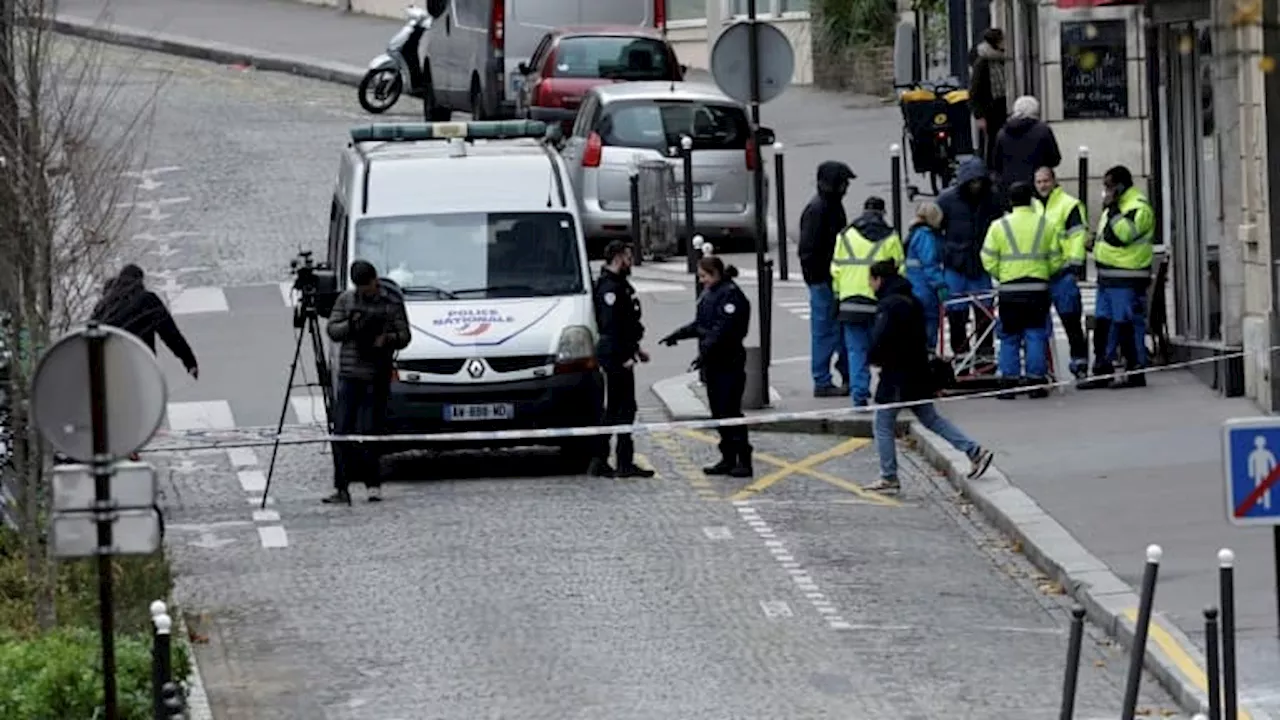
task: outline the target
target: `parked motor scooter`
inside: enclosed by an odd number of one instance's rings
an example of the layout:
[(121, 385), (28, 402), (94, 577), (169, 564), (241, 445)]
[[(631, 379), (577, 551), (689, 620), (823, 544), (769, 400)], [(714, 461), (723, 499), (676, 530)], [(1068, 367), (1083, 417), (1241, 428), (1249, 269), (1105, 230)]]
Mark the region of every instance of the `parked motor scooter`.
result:
[(408, 20), (389, 42), (386, 52), (373, 59), (358, 88), (358, 98), (362, 107), (369, 113), (380, 114), (390, 109), (406, 91), (412, 97), (420, 97), (423, 89), (423, 70), (419, 55), (419, 46), (423, 36), (433, 23), (429, 13), (422, 9), (410, 6), (404, 9)]

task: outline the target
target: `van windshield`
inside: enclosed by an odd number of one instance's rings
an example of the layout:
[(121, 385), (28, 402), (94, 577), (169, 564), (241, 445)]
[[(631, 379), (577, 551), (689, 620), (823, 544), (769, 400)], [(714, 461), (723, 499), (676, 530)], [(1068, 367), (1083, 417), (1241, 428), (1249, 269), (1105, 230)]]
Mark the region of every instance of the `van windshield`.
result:
[(564, 212), (530, 212), (526, 213), (458, 213), (359, 219), (355, 231), (354, 257), (372, 262), (381, 275), (397, 282), (414, 301), (504, 297), (534, 297), (585, 293), (574, 217)]
[(672, 147), (679, 147), (681, 135), (689, 135), (693, 140), (693, 150), (745, 150), (750, 133), (748, 120), (741, 108), (730, 104), (680, 101), (631, 101), (611, 104), (607, 113), (599, 122), (597, 131), (605, 145), (635, 148), (647, 148), (665, 151)]
[(672, 79), (667, 47), (661, 40), (623, 36), (577, 36), (564, 38), (558, 43), (550, 72), (550, 77), (567, 78), (606, 78), (635, 81)]

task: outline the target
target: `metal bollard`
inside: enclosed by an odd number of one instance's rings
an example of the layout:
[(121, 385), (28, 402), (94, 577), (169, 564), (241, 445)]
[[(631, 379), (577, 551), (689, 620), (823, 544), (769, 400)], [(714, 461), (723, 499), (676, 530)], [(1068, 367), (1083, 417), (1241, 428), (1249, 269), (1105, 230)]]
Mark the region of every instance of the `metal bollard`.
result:
[(687, 135), (683, 135), (680, 140), (683, 165), (683, 190), (685, 213), (685, 236), (688, 240), (687, 245), (687, 271), (692, 274), (696, 272), (697, 250), (693, 241), (695, 237), (694, 206), (694, 196), (692, 179), (693, 173), (692, 155), (693, 139)]
[(162, 698), (162, 715), (157, 716), (158, 720), (185, 720), (186, 703), (182, 693), (176, 683), (168, 682), (163, 685), (161, 692)]
[(1238, 717), (1236, 663), (1234, 601), (1234, 552), (1225, 548), (1218, 552), (1220, 593), (1221, 632), (1223, 712), (1223, 717), (1232, 720)]
[(902, 229), (902, 211), (901, 200), (902, 188), (901, 165), (901, 146), (895, 143), (890, 146), (891, 164), (891, 200), (892, 224), (896, 233), (901, 237)]
[(701, 297), (703, 288), (696, 274), (696, 261), (702, 257), (712, 255), (714, 248), (712, 244), (705, 241), (701, 235), (693, 235), (690, 246), (695, 254), (693, 263), (695, 268), (693, 279), (693, 284), (695, 301)]
[(788, 261), (787, 244), (785, 190), (784, 145), (779, 142), (775, 142), (773, 146), (775, 165), (776, 206), (776, 220), (778, 240), (779, 271), (781, 280), (785, 282), (788, 278)]
[(769, 370), (771, 364), (773, 279), (773, 259), (766, 259), (764, 263), (764, 272), (759, 279), (760, 285), (761, 306), (759, 310), (760, 326), (761, 360), (760, 364), (761, 388), (761, 408), (769, 408), (771, 400)]
[(1087, 204), (1088, 197), (1089, 151), (1088, 146), (1079, 146), (1078, 151), (1078, 199)]
[(1163, 551), (1158, 545), (1152, 544), (1146, 548), (1146, 564), (1141, 589), (1139, 610), (1135, 627), (1121, 720), (1134, 720), (1135, 716), (1144, 661), (1146, 645), (1159, 566)]
[(1214, 720), (1221, 720), (1221, 687), (1218, 610), (1214, 607), (1210, 606), (1203, 611), (1205, 623), (1206, 661), (1207, 689), (1209, 709), (1209, 719)]
[(171, 680), (171, 634), (172, 622), (167, 613), (166, 603), (156, 600), (148, 607), (153, 621), (152, 677), (154, 717), (165, 718), (162, 691), (163, 686)]
[(643, 261), (644, 249), (642, 242), (641, 204), (640, 195), (639, 176), (638, 172), (634, 172), (630, 175), (629, 182), (631, 217), (631, 234), (634, 251), (634, 265), (641, 265)]
[(1072, 618), (1070, 629), (1069, 642), (1060, 715), (1060, 720), (1072, 720), (1074, 713), (1074, 707), (1078, 682), (1079, 665), (1081, 656), (1085, 613), (1085, 608), (1076, 605), (1071, 611)]

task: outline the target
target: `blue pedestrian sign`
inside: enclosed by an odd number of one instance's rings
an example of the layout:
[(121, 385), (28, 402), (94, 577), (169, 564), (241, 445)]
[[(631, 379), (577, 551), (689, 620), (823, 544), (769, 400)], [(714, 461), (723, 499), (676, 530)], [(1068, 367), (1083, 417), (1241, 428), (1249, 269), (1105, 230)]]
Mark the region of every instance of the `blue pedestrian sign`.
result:
[(1238, 525), (1280, 525), (1280, 459), (1280, 418), (1273, 417), (1241, 418), (1228, 420), (1223, 427), (1223, 450), (1227, 513), (1229, 522)]

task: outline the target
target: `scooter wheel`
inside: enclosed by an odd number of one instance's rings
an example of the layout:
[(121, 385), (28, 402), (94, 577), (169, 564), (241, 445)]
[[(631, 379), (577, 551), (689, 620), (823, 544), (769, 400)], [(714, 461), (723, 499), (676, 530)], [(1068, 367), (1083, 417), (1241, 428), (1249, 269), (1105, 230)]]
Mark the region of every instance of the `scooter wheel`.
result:
[(402, 84), (399, 75), (393, 70), (370, 70), (362, 79), (358, 89), (358, 100), (364, 110), (373, 114), (380, 114), (391, 108), (398, 100), (402, 92)]

